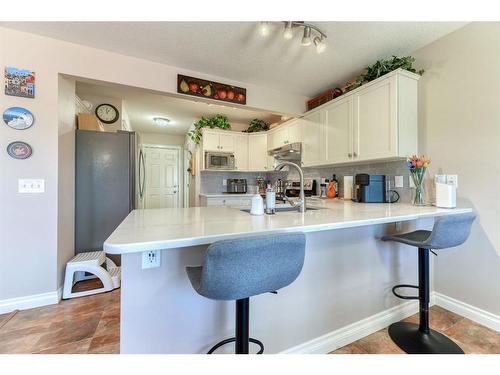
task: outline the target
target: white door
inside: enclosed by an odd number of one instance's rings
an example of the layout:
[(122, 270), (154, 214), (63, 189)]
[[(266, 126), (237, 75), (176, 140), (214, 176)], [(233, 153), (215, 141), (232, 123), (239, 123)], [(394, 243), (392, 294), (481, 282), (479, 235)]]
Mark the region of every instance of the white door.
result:
[(146, 170), (145, 199), (145, 208), (166, 208), (179, 206), (179, 150), (159, 147), (144, 147)]
[(327, 162), (332, 163), (345, 162), (351, 160), (353, 155), (352, 144), (353, 109), (353, 99), (352, 96), (337, 102), (330, 106), (326, 110), (326, 116), (327, 120), (326, 125), (327, 151)]
[(320, 165), (326, 163), (326, 150), (325, 127), (325, 120), (326, 114), (325, 110), (319, 110), (311, 114), (304, 116), (300, 121), (302, 122), (303, 144), (303, 166)]
[(254, 135), (249, 135), (248, 139), (249, 143), (249, 160), (248, 162), (249, 166), (249, 170), (259, 171), (268, 170), (267, 140), (267, 134), (256, 134)]
[(353, 156), (355, 160), (364, 160), (382, 158), (397, 156), (397, 80), (397, 76), (392, 78), (361, 91), (359, 94), (354, 95), (354, 149)]
[(248, 142), (248, 137), (245, 133), (241, 135), (234, 135), (234, 145), (235, 167), (236, 170), (248, 170), (248, 159), (249, 155)]

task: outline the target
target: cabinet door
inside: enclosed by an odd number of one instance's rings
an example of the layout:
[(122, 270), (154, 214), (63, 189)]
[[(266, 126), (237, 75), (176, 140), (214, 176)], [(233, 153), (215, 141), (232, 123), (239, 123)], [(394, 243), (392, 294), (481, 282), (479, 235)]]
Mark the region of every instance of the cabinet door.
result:
[(303, 154), (302, 161), (304, 166), (320, 165), (326, 163), (326, 149), (325, 126), (326, 110), (319, 110), (305, 116), (301, 119), (302, 124), (303, 142)]
[(288, 135), (287, 139), (288, 143), (302, 142), (302, 129), (301, 122), (299, 121), (295, 121), (287, 125), (288, 129)]
[(397, 77), (395, 76), (369, 87), (354, 95), (354, 150), (353, 152), (354, 160), (365, 160), (397, 156)]
[(208, 132), (204, 131), (203, 134), (202, 143), (203, 141), (203, 149), (207, 151), (220, 151), (219, 146), (219, 133), (215, 132)]
[(275, 148), (280, 147), (288, 143), (288, 127), (282, 125), (276, 132), (274, 137), (275, 141)]
[(233, 152), (234, 150), (234, 135), (232, 134), (221, 133), (223, 132), (219, 133), (219, 146), (220, 146), (219, 150), (223, 152)]
[(249, 135), (248, 142), (249, 140), (249, 160), (248, 162), (249, 166), (249, 170), (262, 171), (268, 169), (267, 141), (267, 134), (258, 134), (254, 135)]
[(248, 135), (244, 134), (240, 135), (234, 135), (234, 144), (235, 166), (235, 170), (248, 170), (248, 159), (249, 155), (248, 140)]
[(337, 102), (326, 108), (326, 131), (327, 147), (326, 151), (328, 163), (335, 163), (344, 162), (352, 160), (353, 150), (352, 140), (353, 120), (353, 98), (350, 96), (343, 100)]

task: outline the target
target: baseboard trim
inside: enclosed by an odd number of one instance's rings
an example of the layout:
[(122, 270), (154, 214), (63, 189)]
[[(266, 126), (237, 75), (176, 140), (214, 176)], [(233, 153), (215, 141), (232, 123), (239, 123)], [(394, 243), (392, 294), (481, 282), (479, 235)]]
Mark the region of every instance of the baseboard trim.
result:
[(500, 332), (500, 316), (494, 314), (450, 297), (434, 291), (436, 305), (485, 326), (498, 332)]
[(388, 326), (393, 323), (408, 317), (418, 312), (418, 302), (414, 301), (410, 301), (386, 310), (336, 330), (314, 339), (281, 352), (283, 354), (326, 354), (360, 339)]
[(38, 307), (59, 303), (61, 290), (50, 292), (27, 296), (8, 299), (0, 300), (0, 314), (9, 313), (15, 310), (23, 310)]

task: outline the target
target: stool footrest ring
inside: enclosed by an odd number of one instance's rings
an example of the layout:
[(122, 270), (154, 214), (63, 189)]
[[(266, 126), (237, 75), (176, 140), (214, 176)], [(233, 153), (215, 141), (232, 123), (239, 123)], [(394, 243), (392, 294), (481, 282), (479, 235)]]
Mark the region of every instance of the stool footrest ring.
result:
[(399, 288), (408, 288), (419, 289), (419, 286), (412, 285), (406, 284), (399, 284), (401, 285), (397, 285), (392, 288), (392, 293), (397, 297), (401, 299), (412, 300), (417, 300), (420, 298), (417, 296), (404, 296), (397, 293), (396, 290)]
[[(221, 341), (212, 347), (207, 353), (208, 354), (213, 354), (213, 352), (222, 346), (232, 342), (233, 342), (237, 341), (235, 337), (227, 339)], [(262, 354), (264, 351), (264, 346), (262, 342), (258, 340), (253, 338), (249, 338), (249, 342), (256, 344), (260, 347), (260, 350), (255, 354)]]

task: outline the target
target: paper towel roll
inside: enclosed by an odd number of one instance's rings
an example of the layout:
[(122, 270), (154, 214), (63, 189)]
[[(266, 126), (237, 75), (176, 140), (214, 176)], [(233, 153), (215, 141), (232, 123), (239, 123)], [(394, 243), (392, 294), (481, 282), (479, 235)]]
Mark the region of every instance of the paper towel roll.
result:
[(343, 183), (343, 198), (346, 200), (350, 200), (352, 199), (353, 183), (353, 176), (344, 176)]

